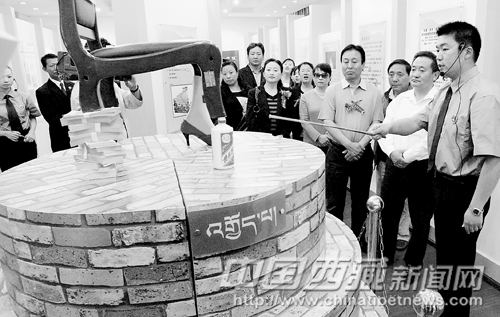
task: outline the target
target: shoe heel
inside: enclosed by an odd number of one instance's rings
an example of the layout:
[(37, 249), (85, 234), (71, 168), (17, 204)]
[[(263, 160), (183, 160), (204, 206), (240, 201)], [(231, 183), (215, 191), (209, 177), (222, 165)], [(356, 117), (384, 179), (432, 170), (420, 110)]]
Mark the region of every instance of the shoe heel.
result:
[(187, 146), (190, 146), (189, 138), (189, 134), (185, 133), (183, 133), (184, 136), (186, 140)]

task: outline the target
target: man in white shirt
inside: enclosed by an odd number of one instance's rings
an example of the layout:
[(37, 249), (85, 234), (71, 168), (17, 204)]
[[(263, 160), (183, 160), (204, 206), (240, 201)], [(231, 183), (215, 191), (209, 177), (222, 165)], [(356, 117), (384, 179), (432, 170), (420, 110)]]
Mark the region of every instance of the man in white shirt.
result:
[[(389, 134), (386, 138), (379, 141), (381, 148), (388, 156), (384, 178), (382, 182), (381, 196), (384, 201), (385, 206), (382, 212), (382, 219), (384, 247), (384, 255), (387, 259), (390, 265), (394, 260), (399, 221), (407, 198), (413, 229), (412, 235), (404, 260), (409, 269), (417, 270), (422, 264), (425, 255), (432, 213), (430, 208), (429, 181), (427, 174), (428, 159), (427, 134), (426, 130), (421, 130), (407, 136)], [(435, 55), (428, 51), (420, 51), (414, 57), (410, 74), (410, 82), (413, 89), (400, 94), (388, 106), (384, 123), (410, 117), (419, 112), (431, 102), (437, 90), (434, 87), (434, 81), (440, 76)]]

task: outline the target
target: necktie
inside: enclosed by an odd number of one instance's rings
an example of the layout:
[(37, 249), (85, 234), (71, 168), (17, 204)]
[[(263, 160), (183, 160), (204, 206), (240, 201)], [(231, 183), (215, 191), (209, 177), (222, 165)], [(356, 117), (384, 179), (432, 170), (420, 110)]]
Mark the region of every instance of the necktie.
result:
[(22, 132), (23, 130), (18, 114), (14, 106), (10, 100), (13, 97), (9, 95), (5, 95), (4, 99), (6, 100), (7, 115), (8, 115), (9, 122), (11, 129), (11, 131), (15, 131)]
[(67, 95), (66, 92), (65, 88), (63, 83), (61, 81), (60, 86), (60, 87), (62, 91), (65, 95)]
[(435, 134), (434, 135), (429, 154), (428, 167), (428, 171), (432, 170), (434, 167), (437, 149), (445, 118), (450, 102), (452, 95), (452, 89), (453, 88), (449, 87), (444, 100), (441, 106), (440, 111), (438, 115)]

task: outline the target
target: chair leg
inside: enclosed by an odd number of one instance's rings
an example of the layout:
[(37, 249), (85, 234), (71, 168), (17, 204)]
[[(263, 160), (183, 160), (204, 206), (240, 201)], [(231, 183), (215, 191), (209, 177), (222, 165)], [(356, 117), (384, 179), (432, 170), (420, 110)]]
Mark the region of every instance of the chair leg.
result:
[(203, 80), (203, 85), (204, 101), (206, 104), (211, 118), (213, 119), (226, 116), (222, 102), (220, 91), (220, 74), (222, 62), (221, 52), (214, 44), (208, 43), (204, 48), (204, 53), (200, 54), (198, 60), (192, 63), (195, 71), (195, 76), (201, 73)]
[(189, 112), (185, 119), (181, 125), (181, 131), (186, 138), (187, 143), (189, 146), (189, 135), (195, 135), (209, 145), (211, 145), (211, 129), (213, 126), (208, 109), (207, 108), (203, 101), (202, 94), (202, 77), (195, 74), (193, 84), (193, 98)]
[(82, 112), (93, 112), (101, 109), (98, 98), (97, 89), (97, 81), (86, 80), (82, 80), (80, 77), (80, 87), (79, 96), (80, 104)]

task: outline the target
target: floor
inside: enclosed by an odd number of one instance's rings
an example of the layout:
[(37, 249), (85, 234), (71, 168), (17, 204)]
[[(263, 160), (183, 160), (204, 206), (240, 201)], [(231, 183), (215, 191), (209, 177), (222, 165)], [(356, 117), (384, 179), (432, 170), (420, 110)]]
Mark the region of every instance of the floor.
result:
[[(499, 285), (492, 285), (483, 280), (483, 282), (480, 290), (473, 292), (473, 297), (477, 297), (482, 299), (482, 305), (473, 307), (471, 309), (471, 317), (498, 317), (500, 309), (500, 289)], [(389, 317), (404, 317), (415, 316), (416, 314), (410, 303), (406, 304), (404, 305), (393, 305), (389, 306)], [(405, 265), (403, 259), (405, 251), (397, 251), (396, 254), (394, 264), (387, 269), (385, 277), (385, 284), (388, 290), (389, 288), (390, 284), (394, 279), (394, 268)], [(436, 264), (436, 251), (433, 245), (428, 244), (426, 255), (424, 259), (424, 269)], [(388, 298), (393, 297), (403, 297), (410, 298), (414, 296), (418, 293), (419, 288), (416, 290), (411, 289), (406, 291), (399, 290), (387, 291)], [(350, 197), (349, 192), (346, 199), (346, 205), (344, 215), (345, 223), (350, 225)], [(378, 290), (375, 292), (379, 297), (383, 296), (383, 292)]]

